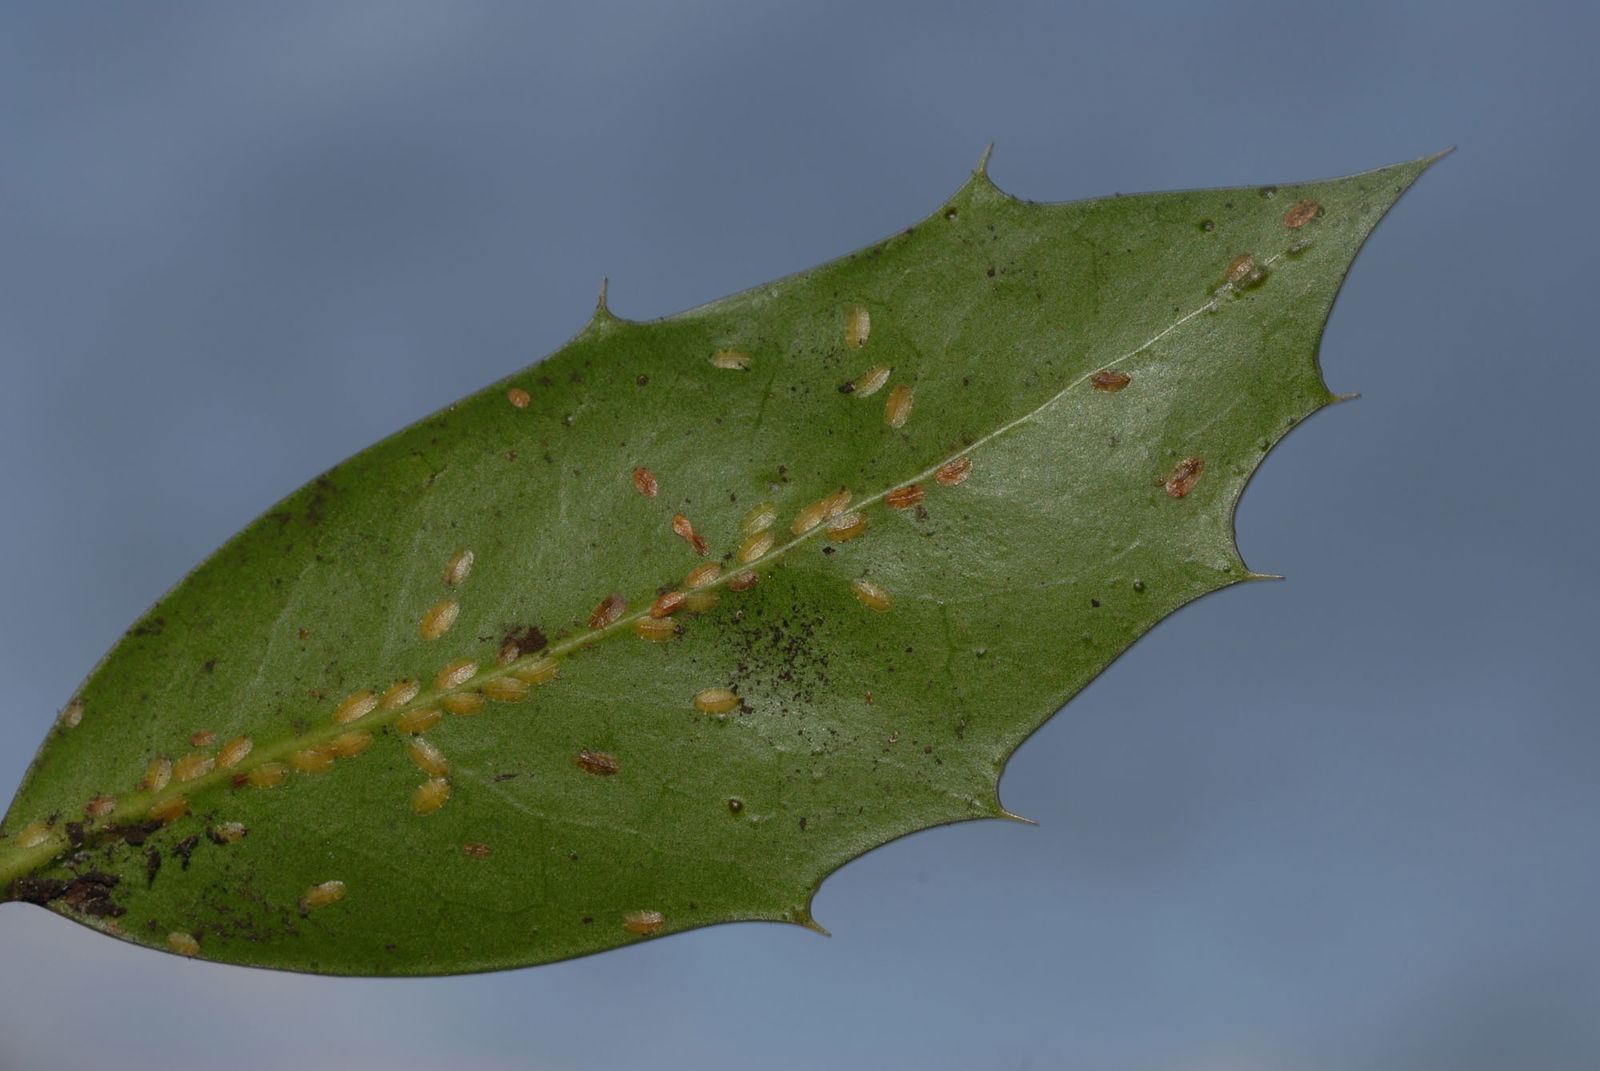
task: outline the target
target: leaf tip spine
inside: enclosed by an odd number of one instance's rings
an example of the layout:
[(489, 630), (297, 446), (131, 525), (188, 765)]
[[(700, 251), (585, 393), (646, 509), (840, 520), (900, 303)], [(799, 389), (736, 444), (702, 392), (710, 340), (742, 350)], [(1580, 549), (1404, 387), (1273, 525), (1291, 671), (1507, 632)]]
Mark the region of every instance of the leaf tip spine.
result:
[(1262, 581), (1279, 581), (1287, 579), (1283, 574), (1263, 573), (1248, 569), (1242, 578), (1243, 582)]
[(995, 817), (1005, 820), (1036, 827), (1040, 824), (1038, 821), (1016, 813), (1012, 812), (1001, 806), (996, 812)]
[(809, 905), (801, 905), (788, 913), (787, 921), (825, 937), (833, 937), (832, 933), (816, 921), (811, 912)]
[(988, 181), (987, 167), (995, 146), (994, 140), (990, 140), (987, 144), (982, 153), (979, 161), (973, 172), (974, 177)]
[(609, 307), (608, 295), (609, 287), (609, 278), (602, 278), (592, 316), (585, 329), (586, 333), (606, 328), (624, 322), (622, 318), (616, 316)]

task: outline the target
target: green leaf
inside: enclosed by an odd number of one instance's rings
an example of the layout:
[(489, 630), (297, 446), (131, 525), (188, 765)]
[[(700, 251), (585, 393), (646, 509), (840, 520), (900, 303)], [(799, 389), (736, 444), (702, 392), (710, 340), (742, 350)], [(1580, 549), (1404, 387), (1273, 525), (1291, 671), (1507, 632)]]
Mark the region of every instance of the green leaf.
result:
[[(2, 826), (0, 888), (126, 940), (228, 962), (329, 973), (430, 975), (544, 963), (734, 919), (813, 924), (808, 905), (824, 876), (863, 852), (916, 829), (998, 816), (997, 777), (1019, 743), (1156, 621), (1202, 594), (1252, 578), (1232, 539), (1233, 508), (1256, 465), (1289, 429), (1332, 400), (1315, 363), (1318, 338), (1343, 275), (1371, 228), (1432, 159), (1316, 184), (1134, 196), (1048, 206), (1011, 199), (979, 172), (926, 221), (844, 259), (655, 323), (621, 321), (604, 308), (560, 353), (364, 451), (293, 494), (224, 546), (135, 624), (84, 684), (41, 748)], [(648, 611), (707, 562), (724, 567), (663, 624)], [(741, 569), (739, 554), (767, 514), (774, 540)]]

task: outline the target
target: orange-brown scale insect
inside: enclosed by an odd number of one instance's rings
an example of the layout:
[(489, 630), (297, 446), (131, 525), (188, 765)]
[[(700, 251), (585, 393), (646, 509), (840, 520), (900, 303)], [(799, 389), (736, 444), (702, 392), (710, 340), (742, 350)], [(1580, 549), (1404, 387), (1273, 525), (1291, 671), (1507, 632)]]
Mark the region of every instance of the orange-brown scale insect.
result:
[(447, 562), (442, 573), (442, 579), (445, 584), (452, 587), (456, 586), (463, 582), (471, 572), (475, 559), (475, 554), (471, 549), (461, 548)]
[(212, 836), (215, 841), (225, 844), (234, 843), (246, 836), (248, 832), (247, 826), (235, 821), (221, 822), (212, 829)]
[(256, 767), (248, 772), (246, 779), (248, 783), (254, 787), (265, 789), (281, 785), (287, 777), (288, 769), (283, 763), (269, 762)]
[(749, 536), (770, 528), (776, 519), (776, 506), (770, 502), (762, 502), (750, 509), (742, 518), (740, 524), (741, 535)]
[(868, 341), (871, 325), (870, 313), (865, 307), (857, 305), (850, 308), (846, 314), (844, 330), (846, 345), (854, 349), (863, 348)]
[(802, 534), (814, 528), (826, 519), (828, 507), (828, 499), (824, 499), (807, 506), (797, 513), (791, 524), (791, 532), (795, 534)]
[(892, 370), (888, 365), (878, 365), (870, 368), (855, 379), (840, 386), (840, 392), (862, 398), (870, 397), (879, 391), (887, 382)]
[(213, 731), (207, 730), (201, 730), (191, 734), (189, 741), (190, 746), (196, 748), (205, 748), (211, 746), (215, 741), (216, 735)]
[(697, 591), (686, 594), (683, 609), (692, 613), (704, 613), (714, 608), (720, 601), (720, 595), (714, 591)]
[(1185, 458), (1177, 464), (1165, 481), (1165, 488), (1170, 497), (1183, 498), (1193, 490), (1204, 470), (1204, 460), (1198, 457), (1191, 456)]
[(452, 662), (442, 668), (436, 676), (435, 684), (436, 690), (445, 691), (460, 686), (477, 674), (479, 667), (474, 660), (463, 658)]
[(1292, 229), (1298, 229), (1321, 213), (1321, 206), (1313, 199), (1304, 199), (1297, 202), (1288, 209), (1283, 218), (1283, 222), (1286, 227)]
[(685, 577), (684, 586), (691, 589), (710, 583), (720, 575), (721, 569), (720, 565), (716, 563), (707, 563), (696, 568)]
[(1103, 369), (1093, 374), (1090, 379), (1091, 386), (1096, 390), (1108, 393), (1115, 393), (1127, 387), (1131, 381), (1131, 377), (1126, 373), (1111, 369)]
[(721, 714), (733, 710), (740, 702), (739, 697), (732, 691), (725, 688), (715, 687), (701, 690), (693, 698), (693, 706), (701, 712), (711, 714)]
[(728, 579), (727, 584), (730, 591), (741, 592), (756, 586), (760, 578), (758, 573), (753, 570), (743, 570), (734, 574)]
[(172, 761), (165, 756), (156, 756), (149, 761), (144, 779), (138, 784), (139, 789), (152, 792), (159, 792), (170, 782), (172, 770)]
[(964, 456), (955, 459), (940, 467), (936, 472), (934, 478), (937, 483), (943, 486), (957, 486), (966, 480), (970, 474), (972, 467), (972, 462), (969, 456)]
[(696, 555), (705, 556), (709, 550), (707, 542), (694, 528), (691, 522), (683, 514), (674, 514), (671, 523), (671, 530), (686, 541)]
[(172, 932), (167, 935), (167, 941), (170, 948), (175, 952), (181, 955), (190, 957), (197, 956), (201, 950), (198, 940), (192, 934), (180, 932)]
[(913, 507), (925, 499), (926, 493), (923, 487), (917, 483), (898, 488), (887, 493), (884, 498), (885, 504), (893, 509), (901, 510)]
[(306, 910), (326, 906), (343, 898), (347, 892), (344, 881), (332, 880), (311, 886), (301, 898), (299, 904), (301, 910)]
[(449, 781), (439, 777), (433, 777), (426, 781), (414, 791), (411, 801), (411, 808), (417, 815), (426, 815), (438, 811), (451, 796), (451, 787)]
[(877, 585), (865, 579), (859, 578), (852, 581), (852, 591), (856, 598), (867, 608), (877, 611), (887, 611), (892, 605), (892, 599), (886, 591)]
[(529, 683), (513, 676), (494, 679), (484, 684), (482, 694), (489, 699), (499, 702), (513, 702), (526, 698), (530, 688)]
[(619, 773), (621, 769), (620, 761), (613, 755), (602, 751), (583, 749), (574, 758), (574, 765), (581, 770), (592, 775), (609, 777)]
[(469, 858), (478, 859), (488, 858), (493, 851), (489, 845), (479, 842), (468, 842), (462, 845), (462, 853)]
[(598, 604), (588, 619), (588, 627), (592, 630), (602, 629), (614, 624), (627, 609), (627, 599), (620, 591), (613, 591)]
[(424, 614), (419, 625), (419, 634), (423, 639), (432, 640), (440, 638), (454, 623), (460, 613), (460, 604), (453, 599), (447, 598), (437, 603)]
[(519, 409), (525, 409), (531, 404), (531, 395), (525, 389), (513, 387), (507, 390), (506, 398), (511, 405)]
[(437, 708), (426, 708), (405, 713), (396, 720), (395, 727), (400, 732), (408, 734), (415, 734), (423, 732), (437, 724), (442, 719), (443, 711)]
[(190, 802), (188, 798), (180, 795), (167, 798), (152, 806), (148, 813), (150, 819), (163, 822), (171, 822), (188, 813), (190, 808)]
[(420, 683), (413, 679), (407, 678), (396, 682), (385, 691), (380, 700), (380, 705), (385, 709), (395, 709), (405, 705), (415, 698), (420, 692)]
[(333, 713), (332, 719), (335, 724), (346, 724), (365, 716), (378, 707), (378, 699), (371, 691), (361, 690), (353, 693), (338, 704)]
[(445, 696), (440, 702), (442, 707), (450, 713), (458, 715), (474, 715), (479, 713), (484, 709), (486, 702), (484, 695), (478, 692), (463, 692)]
[(224, 745), (217, 755), (216, 766), (221, 769), (229, 769), (239, 764), (253, 749), (253, 743), (250, 738), (241, 736), (235, 738)]
[(830, 541), (840, 542), (854, 540), (868, 529), (868, 520), (862, 513), (848, 513), (836, 517), (828, 523), (825, 534)]
[(215, 758), (208, 753), (196, 752), (182, 757), (173, 764), (172, 776), (175, 781), (182, 782), (192, 781), (211, 772), (215, 766)]
[(652, 618), (663, 618), (669, 616), (683, 606), (686, 598), (685, 593), (675, 590), (663, 594), (657, 598), (650, 608), (649, 613)]
[(735, 349), (718, 349), (710, 356), (709, 361), (714, 367), (727, 370), (748, 370), (752, 360), (751, 355), (747, 352)]
[(328, 771), (334, 766), (335, 757), (320, 747), (293, 751), (288, 758), (289, 765), (295, 770), (304, 774), (316, 774)]
[(52, 826), (49, 821), (36, 821), (21, 829), (15, 836), (15, 846), (19, 848), (31, 848), (43, 843), (50, 838)]
[(671, 617), (658, 618), (646, 617), (640, 619), (634, 623), (633, 628), (636, 634), (642, 639), (653, 642), (663, 642), (673, 639), (677, 633), (677, 626)]
[(662, 912), (651, 910), (637, 910), (625, 913), (622, 920), (622, 926), (626, 932), (637, 935), (646, 936), (656, 933), (664, 926), (665, 920)]
[(914, 400), (912, 389), (904, 384), (897, 384), (891, 390), (885, 406), (884, 416), (885, 422), (891, 428), (899, 429), (907, 423), (912, 409)]
[(433, 777), (442, 777), (448, 773), (448, 762), (438, 748), (422, 736), (414, 736), (407, 742), (407, 755), (419, 769)]
[(1241, 254), (1229, 263), (1225, 276), (1228, 283), (1241, 288), (1251, 287), (1260, 283), (1265, 277), (1265, 271), (1258, 266), (1250, 254)]
[(524, 666), (518, 667), (512, 671), (514, 676), (532, 685), (538, 685), (548, 682), (557, 676), (560, 664), (552, 658), (544, 658)]
[(742, 563), (748, 563), (762, 557), (772, 548), (774, 541), (773, 533), (769, 530), (756, 532), (747, 537), (741, 545), (738, 552), (738, 560)]
[(113, 812), (118, 804), (116, 797), (108, 795), (100, 795), (91, 798), (85, 805), (84, 810), (86, 817), (93, 819), (103, 817)]
[(344, 733), (330, 740), (325, 746), (334, 757), (347, 758), (359, 755), (369, 748), (373, 741), (372, 735), (367, 732), (358, 730)]
[(648, 468), (639, 467), (632, 470), (632, 478), (634, 486), (641, 495), (647, 498), (653, 498), (657, 496), (658, 490), (658, 483), (654, 475)]

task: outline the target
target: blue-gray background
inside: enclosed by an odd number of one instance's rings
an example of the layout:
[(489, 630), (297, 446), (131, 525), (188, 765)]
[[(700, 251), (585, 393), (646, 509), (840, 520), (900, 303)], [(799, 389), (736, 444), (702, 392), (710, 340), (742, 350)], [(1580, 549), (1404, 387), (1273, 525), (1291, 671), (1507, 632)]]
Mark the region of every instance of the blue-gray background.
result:
[(839, 255), (917, 220), (959, 184), (991, 138), (998, 184), (1032, 199), (1331, 177), (1459, 145), (1403, 202), (1359, 258), (1322, 348), (1330, 384), (1366, 397), (1319, 416), (1268, 460), (1238, 516), (1246, 560), (1290, 579), (1214, 595), (1162, 625), (1020, 751), (1004, 780), (1004, 801), (1043, 828), (989, 822), (924, 833), (875, 852), (827, 881), (816, 906), (833, 939), (770, 924), (722, 927), (547, 968), (460, 979), (356, 982), (237, 970), (141, 951), (19, 904), (0, 908), (0, 1067), (314, 1067), (1084, 1069), (1088, 1071), (1519, 1071), (1600, 1067), (1600, 729), (1595, 690), (1596, 442), (1596, 8), (1590, 4), (1066, 4), (840, 3), (321, 3), (6, 5), (0, 20), (0, 559), (4, 580), (0, 796), (8, 796), (55, 712), (122, 629), (202, 556), (285, 492), (386, 433), (555, 349), (583, 323), (603, 275), (621, 316), (661, 316)]

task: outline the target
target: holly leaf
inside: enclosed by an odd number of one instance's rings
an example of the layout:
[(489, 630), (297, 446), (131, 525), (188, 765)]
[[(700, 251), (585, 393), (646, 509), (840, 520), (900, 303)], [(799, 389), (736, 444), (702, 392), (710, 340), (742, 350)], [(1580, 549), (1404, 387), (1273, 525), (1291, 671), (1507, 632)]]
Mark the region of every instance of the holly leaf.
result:
[(0, 885), (9, 899), (34, 903), (131, 942), (219, 961), (338, 974), (442, 974), (546, 963), (720, 922), (770, 919), (815, 927), (809, 905), (822, 879), (853, 857), (910, 832), (973, 818), (1006, 818), (997, 779), (1014, 748), (1160, 618), (1207, 592), (1255, 578), (1234, 545), (1232, 513), (1251, 473), (1286, 431), (1332, 400), (1315, 360), (1319, 336), (1343, 276), (1371, 229), (1431, 158), (1327, 182), (1121, 197), (1055, 205), (1016, 201), (978, 173), (930, 217), (887, 240), (819, 268), (654, 323), (627, 322), (601, 306), (561, 351), (354, 456), (284, 500), (217, 551), (129, 630), (61, 712), (0, 828)]

